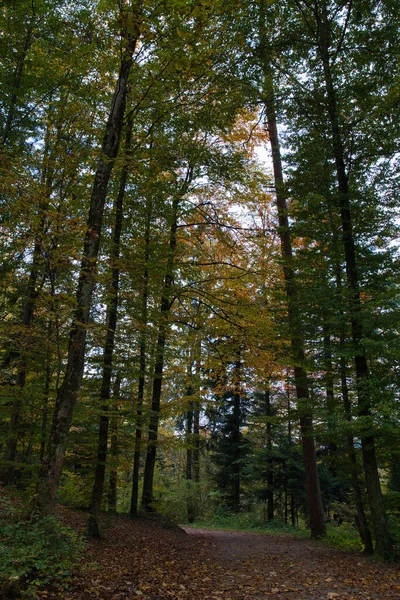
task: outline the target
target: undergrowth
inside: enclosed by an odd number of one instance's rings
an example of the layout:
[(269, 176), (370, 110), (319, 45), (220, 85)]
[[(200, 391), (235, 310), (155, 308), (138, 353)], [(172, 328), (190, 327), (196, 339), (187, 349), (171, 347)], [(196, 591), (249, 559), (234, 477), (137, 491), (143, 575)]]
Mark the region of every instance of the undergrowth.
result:
[(8, 498), (0, 498), (0, 598), (6, 599), (21, 598), (32, 600), (39, 597), (40, 589), (52, 587), (58, 591), (66, 589), (73, 573), (77, 570), (79, 562), (84, 552), (84, 541), (70, 528), (62, 524), (54, 517), (47, 517), (43, 519), (32, 521), (24, 518), (20, 508), (16, 508)]
[(255, 531), (267, 533), (274, 533), (295, 535), (301, 537), (309, 535), (305, 530), (289, 525), (278, 519), (268, 522), (255, 518), (253, 513), (240, 513), (233, 515), (215, 515), (210, 518), (198, 519), (193, 525), (193, 527), (212, 529), (223, 529), (237, 531)]
[(344, 523), (337, 526), (328, 524), (326, 537), (322, 538), (322, 543), (341, 550), (358, 552), (362, 551), (362, 544), (358, 532), (354, 526), (348, 523)]

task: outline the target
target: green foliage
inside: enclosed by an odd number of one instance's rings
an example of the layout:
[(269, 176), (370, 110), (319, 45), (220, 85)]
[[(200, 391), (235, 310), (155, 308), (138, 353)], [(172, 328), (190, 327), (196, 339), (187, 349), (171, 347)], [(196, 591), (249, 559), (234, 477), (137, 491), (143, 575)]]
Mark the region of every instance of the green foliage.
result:
[(69, 471), (64, 471), (63, 478), (59, 490), (58, 497), (60, 502), (65, 505), (74, 508), (86, 508), (90, 505), (92, 481), (92, 476), (89, 481), (87, 476), (83, 478), (80, 474)]
[(3, 498), (0, 503), (0, 597), (8, 598), (19, 597), (33, 599), (39, 597), (39, 591), (44, 587), (52, 586), (59, 590), (64, 589), (68, 585), (72, 572), (76, 570), (84, 550), (84, 541), (70, 528), (63, 525), (54, 517), (50, 517), (37, 521), (23, 520), (11, 502)]
[(177, 523), (182, 523), (187, 521), (187, 507), (186, 482), (183, 480), (180, 486), (170, 489), (166, 488), (162, 490), (155, 490), (161, 492), (158, 497), (158, 502), (156, 502), (156, 510), (165, 517)]
[(349, 523), (344, 523), (340, 526), (328, 525), (326, 538), (324, 538), (324, 544), (337, 548), (341, 550), (352, 551), (358, 552), (362, 550), (362, 546), (359, 535), (354, 525), (350, 525)]
[(286, 524), (281, 519), (275, 519), (266, 523), (263, 507), (259, 506), (248, 512), (231, 514), (220, 512), (207, 518), (198, 519), (195, 523), (194, 527), (203, 527), (213, 529), (222, 529), (247, 531), (250, 530), (275, 533), (289, 533), (299, 535), (310, 535), (304, 531)]

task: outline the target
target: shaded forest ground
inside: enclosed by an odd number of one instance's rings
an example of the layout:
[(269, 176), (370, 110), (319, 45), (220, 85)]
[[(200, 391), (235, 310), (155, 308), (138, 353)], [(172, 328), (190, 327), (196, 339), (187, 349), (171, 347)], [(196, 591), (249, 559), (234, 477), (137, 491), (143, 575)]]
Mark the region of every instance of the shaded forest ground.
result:
[[(282, 600), (390, 600), (400, 599), (399, 565), (386, 565), (375, 563), (359, 555), (327, 548), (307, 540), (296, 539), (288, 535), (267, 535), (256, 533), (213, 531), (202, 529), (189, 529), (185, 531), (158, 521), (104, 516), (103, 537), (99, 540), (89, 540), (84, 567), (61, 597), (65, 600), (125, 600), (139, 597), (144, 600), (185, 599), (218, 600), (257, 600), (275, 598)], [(63, 520), (79, 530), (84, 530), (86, 514), (63, 510)], [(50, 591), (41, 593), (43, 598), (61, 598)]]

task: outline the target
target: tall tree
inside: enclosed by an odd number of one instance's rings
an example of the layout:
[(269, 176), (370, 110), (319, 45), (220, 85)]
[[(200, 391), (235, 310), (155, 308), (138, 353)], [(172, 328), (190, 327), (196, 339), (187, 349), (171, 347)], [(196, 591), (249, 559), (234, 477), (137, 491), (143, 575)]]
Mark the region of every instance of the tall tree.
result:
[(133, 57), (140, 34), (141, 16), (141, 6), (139, 2), (123, 9), (121, 16), (123, 50), (116, 88), (105, 131), (103, 142), (92, 191), (81, 267), (76, 298), (77, 307), (70, 331), (67, 368), (58, 393), (51, 431), (35, 504), (35, 512), (43, 516), (53, 511), (73, 412), (81, 383), (84, 367), (86, 328), (88, 322), (94, 283), (97, 256), (99, 251), (100, 238), (106, 194), (111, 173), (118, 151), (125, 110), (129, 74), (133, 63)]
[[(354, 349), (355, 353), (354, 357), (357, 381), (359, 408), (359, 416), (364, 417), (370, 416), (372, 404), (368, 387), (369, 372), (366, 356), (362, 342), (364, 336), (362, 318), (359, 283), (350, 198), (348, 176), (345, 165), (345, 156), (337, 104), (337, 94), (334, 81), (332, 67), (332, 52), (337, 52), (341, 47), (332, 48), (331, 37), (332, 16), (330, 17), (327, 3), (323, 0), (315, 5), (314, 12), (316, 27), (318, 53), (322, 64), (323, 70), (328, 112), (331, 129), (331, 140), (336, 169), (342, 230), (342, 236), (346, 265), (346, 274), (349, 291), (349, 308)], [(370, 507), (372, 515), (376, 544), (376, 552), (387, 558), (393, 555), (393, 542), (389, 532), (380, 484), (374, 438), (369, 431), (364, 431), (361, 438), (363, 458)], [(346, 19), (351, 17), (351, 4), (349, 4)]]
[(296, 390), (302, 437), (302, 442), (310, 516), (311, 536), (317, 537), (325, 534), (325, 523), (318, 474), (315, 448), (313, 436), (313, 427), (307, 376), (304, 364), (305, 353), (301, 330), (300, 316), (296, 307), (298, 293), (292, 263), (292, 249), (285, 188), (283, 173), (280, 147), (278, 137), (275, 97), (271, 60), (268, 54), (266, 23), (267, 14), (265, 3), (261, 0), (260, 4), (259, 23), (260, 54), (264, 79), (263, 85), (264, 105), (266, 116), (266, 122), (271, 148), (274, 173), (276, 200), (277, 204), (285, 286), (288, 305), (288, 311), (292, 353), (295, 363), (294, 370)]
[[(356, 7), (353, 2), (340, 3), (323, 1), (311, 3), (289, 3), (293, 17), (292, 26), (304, 42), (296, 44), (298, 63), (291, 72), (292, 89), (302, 113), (297, 109), (296, 128), (301, 128), (303, 139), (312, 140), (315, 162), (322, 164), (315, 154), (317, 146), (325, 159), (325, 189), (321, 201), (328, 205), (328, 214), (335, 215), (335, 227), (340, 227), (346, 276), (345, 296), (347, 305), (345, 311), (350, 327), (353, 348), (362, 452), (369, 500), (376, 539), (376, 553), (387, 556), (393, 555), (392, 541), (388, 532), (379, 479), (377, 458), (371, 418), (373, 411), (375, 391), (369, 373), (366, 341), (370, 334), (368, 330), (368, 311), (362, 299), (363, 291), (371, 277), (368, 271), (376, 259), (383, 263), (384, 257), (373, 248), (367, 249), (368, 242), (380, 231), (387, 230), (386, 218), (379, 204), (387, 201), (383, 196), (379, 200), (377, 188), (368, 190), (369, 180), (384, 155), (389, 157), (394, 152), (393, 141), (395, 132), (392, 127), (384, 142), (381, 136), (373, 136), (369, 141), (370, 148), (365, 147), (365, 135), (371, 113), (391, 112), (393, 108), (382, 102), (380, 91), (383, 83), (389, 87), (393, 84), (392, 73), (384, 72), (381, 53), (373, 44), (382, 42), (382, 35), (388, 34), (387, 60), (392, 61), (393, 46), (398, 45), (398, 35), (392, 28), (398, 20), (397, 10), (385, 3), (367, 3)], [(300, 66), (301, 61), (308, 66), (307, 84), (301, 81)], [(303, 147), (303, 161), (305, 144), (297, 137), (297, 147)], [(367, 207), (362, 200), (363, 196), (373, 201)], [(378, 18), (372, 25), (371, 12)], [(368, 53), (364, 53), (365, 44), (372, 50)], [(309, 161), (306, 172), (314, 169)], [(374, 233), (371, 227), (373, 221), (377, 229)], [(374, 76), (370, 76), (372, 65)]]
[(179, 205), (182, 198), (188, 191), (193, 175), (193, 166), (188, 165), (184, 181), (177, 184), (177, 188), (172, 199), (170, 230), (165, 276), (160, 306), (158, 334), (155, 353), (155, 360), (152, 395), (145, 466), (144, 473), (142, 500), (142, 507), (148, 510), (153, 510), (153, 481), (156, 456), (161, 396), (164, 366), (166, 339), (169, 327), (169, 316), (174, 299), (172, 293), (175, 257), (177, 242), (178, 212)]
[(118, 193), (114, 204), (115, 220), (112, 236), (112, 242), (110, 254), (111, 282), (106, 318), (106, 336), (103, 357), (103, 373), (100, 393), (101, 409), (102, 413), (100, 417), (99, 430), (99, 437), (97, 453), (97, 458), (88, 525), (88, 532), (90, 536), (96, 537), (100, 536), (98, 521), (98, 514), (101, 508), (104, 487), (108, 441), (109, 417), (109, 403), (111, 395), (111, 383), (113, 364), (115, 338), (118, 316), (119, 284), (120, 274), (119, 260), (120, 256), (120, 244), (123, 225), (123, 207), (128, 175), (128, 169), (131, 147), (132, 125), (132, 118), (129, 118), (127, 123), (125, 149), (125, 163), (122, 170)]

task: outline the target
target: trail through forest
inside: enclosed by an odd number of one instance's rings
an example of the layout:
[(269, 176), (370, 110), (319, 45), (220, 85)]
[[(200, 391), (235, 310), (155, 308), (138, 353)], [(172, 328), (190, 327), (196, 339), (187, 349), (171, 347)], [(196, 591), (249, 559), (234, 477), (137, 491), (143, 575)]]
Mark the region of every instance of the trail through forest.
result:
[[(259, 600), (272, 598), (283, 600), (400, 600), (399, 566), (374, 563), (360, 555), (326, 548), (308, 540), (296, 539), (288, 535), (272, 535), (187, 528), (183, 530), (151, 520), (132, 520), (122, 517), (105, 517), (103, 524), (104, 535), (100, 540), (89, 540), (84, 569), (63, 595), (64, 600), (124, 600), (135, 598), (146, 600)], [(82, 514), (68, 512), (65, 516), (67, 522), (80, 529), (86, 524)], [(42, 598), (53, 598), (50, 592)]]

